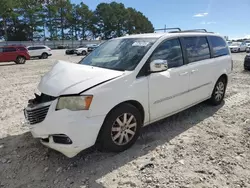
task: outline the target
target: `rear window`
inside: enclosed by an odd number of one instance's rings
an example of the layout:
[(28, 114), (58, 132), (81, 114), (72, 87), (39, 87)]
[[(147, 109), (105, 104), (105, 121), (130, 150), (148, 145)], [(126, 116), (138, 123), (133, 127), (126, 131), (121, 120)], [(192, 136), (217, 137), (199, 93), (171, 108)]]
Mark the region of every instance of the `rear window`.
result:
[(189, 63), (203, 60), (211, 58), (210, 57), (210, 52), (208, 43), (206, 37), (187, 37), (183, 38), (185, 46), (187, 53), (188, 61)]
[(208, 38), (210, 42), (213, 52), (213, 56), (216, 57), (227, 55), (229, 55), (229, 51), (228, 47), (226, 43), (221, 37), (213, 36), (208, 36)]
[(16, 50), (16, 48), (12, 47), (4, 47), (3, 50), (3, 52), (15, 52)]

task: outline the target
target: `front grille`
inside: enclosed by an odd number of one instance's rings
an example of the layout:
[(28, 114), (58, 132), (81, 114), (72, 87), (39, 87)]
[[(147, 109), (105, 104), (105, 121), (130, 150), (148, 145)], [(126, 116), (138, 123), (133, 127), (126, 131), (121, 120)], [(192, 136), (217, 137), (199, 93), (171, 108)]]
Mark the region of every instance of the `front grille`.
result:
[(45, 104), (41, 105), (43, 104), (36, 106), (38, 107), (33, 108), (29, 108), (29, 107), (25, 109), (25, 116), (27, 120), (28, 120), (31, 125), (34, 124), (42, 122), (45, 118), (48, 112), (50, 105), (49, 103), (49, 105), (45, 103)]

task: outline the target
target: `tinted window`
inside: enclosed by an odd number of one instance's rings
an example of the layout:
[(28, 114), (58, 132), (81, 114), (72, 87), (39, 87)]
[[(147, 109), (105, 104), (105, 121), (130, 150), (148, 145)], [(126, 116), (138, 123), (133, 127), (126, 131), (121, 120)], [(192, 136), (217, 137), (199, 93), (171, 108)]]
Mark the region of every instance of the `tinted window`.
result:
[(12, 52), (16, 51), (16, 49), (12, 47), (5, 47), (4, 49), (3, 47), (3, 52)]
[(185, 46), (187, 53), (188, 61), (189, 63), (206, 59), (209, 59), (210, 57), (210, 52), (208, 44), (206, 37), (187, 37), (183, 38)]
[(21, 51), (26, 51), (26, 48), (22, 47), (18, 47), (17, 49)]
[(212, 47), (214, 55), (214, 57), (222, 56), (230, 54), (229, 53), (229, 52), (226, 42), (220, 37), (214, 36), (210, 36), (208, 37)]
[(182, 52), (180, 44), (179, 39), (171, 39), (173, 40), (168, 40), (159, 45), (153, 53), (150, 59), (150, 62), (158, 59), (167, 60), (169, 68), (176, 67), (183, 65), (183, 59)]

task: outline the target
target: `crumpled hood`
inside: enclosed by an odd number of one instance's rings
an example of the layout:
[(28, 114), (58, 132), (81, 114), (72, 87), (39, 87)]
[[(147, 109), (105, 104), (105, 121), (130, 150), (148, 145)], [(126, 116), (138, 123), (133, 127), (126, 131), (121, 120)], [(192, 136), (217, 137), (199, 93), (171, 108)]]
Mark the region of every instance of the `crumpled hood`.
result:
[(51, 71), (50, 71), (43, 76), (38, 86), (39, 91), (45, 94), (56, 97), (62, 95), (73, 94), (77, 94), (95, 85), (109, 80), (117, 77), (122, 75), (125, 72), (106, 69), (95, 67), (67, 62), (63, 61), (59, 61), (52, 67)]

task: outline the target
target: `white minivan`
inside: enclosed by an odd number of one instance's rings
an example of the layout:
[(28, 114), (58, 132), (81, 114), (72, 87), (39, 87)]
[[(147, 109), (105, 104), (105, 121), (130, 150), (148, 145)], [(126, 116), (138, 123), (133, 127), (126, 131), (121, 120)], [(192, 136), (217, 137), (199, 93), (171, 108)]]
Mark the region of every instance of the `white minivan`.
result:
[(41, 139), (41, 143), (62, 153), (68, 157), (73, 157), (83, 150), (95, 145), (101, 150), (119, 152), (127, 149), (135, 143), (142, 127), (182, 111), (203, 101), (208, 100), (214, 105), (219, 105), (224, 97), (229, 77), (233, 67), (231, 54), (227, 44), (223, 37), (209, 32), (189, 31), (178, 31), (180, 32), (159, 33), (132, 35), (108, 40), (83, 59), (77, 64), (62, 61), (58, 61), (52, 68), (52, 70), (43, 76), (38, 86), (40, 93), (33, 99), (29, 100), (28, 105), (24, 110), (25, 116), (33, 137)]

